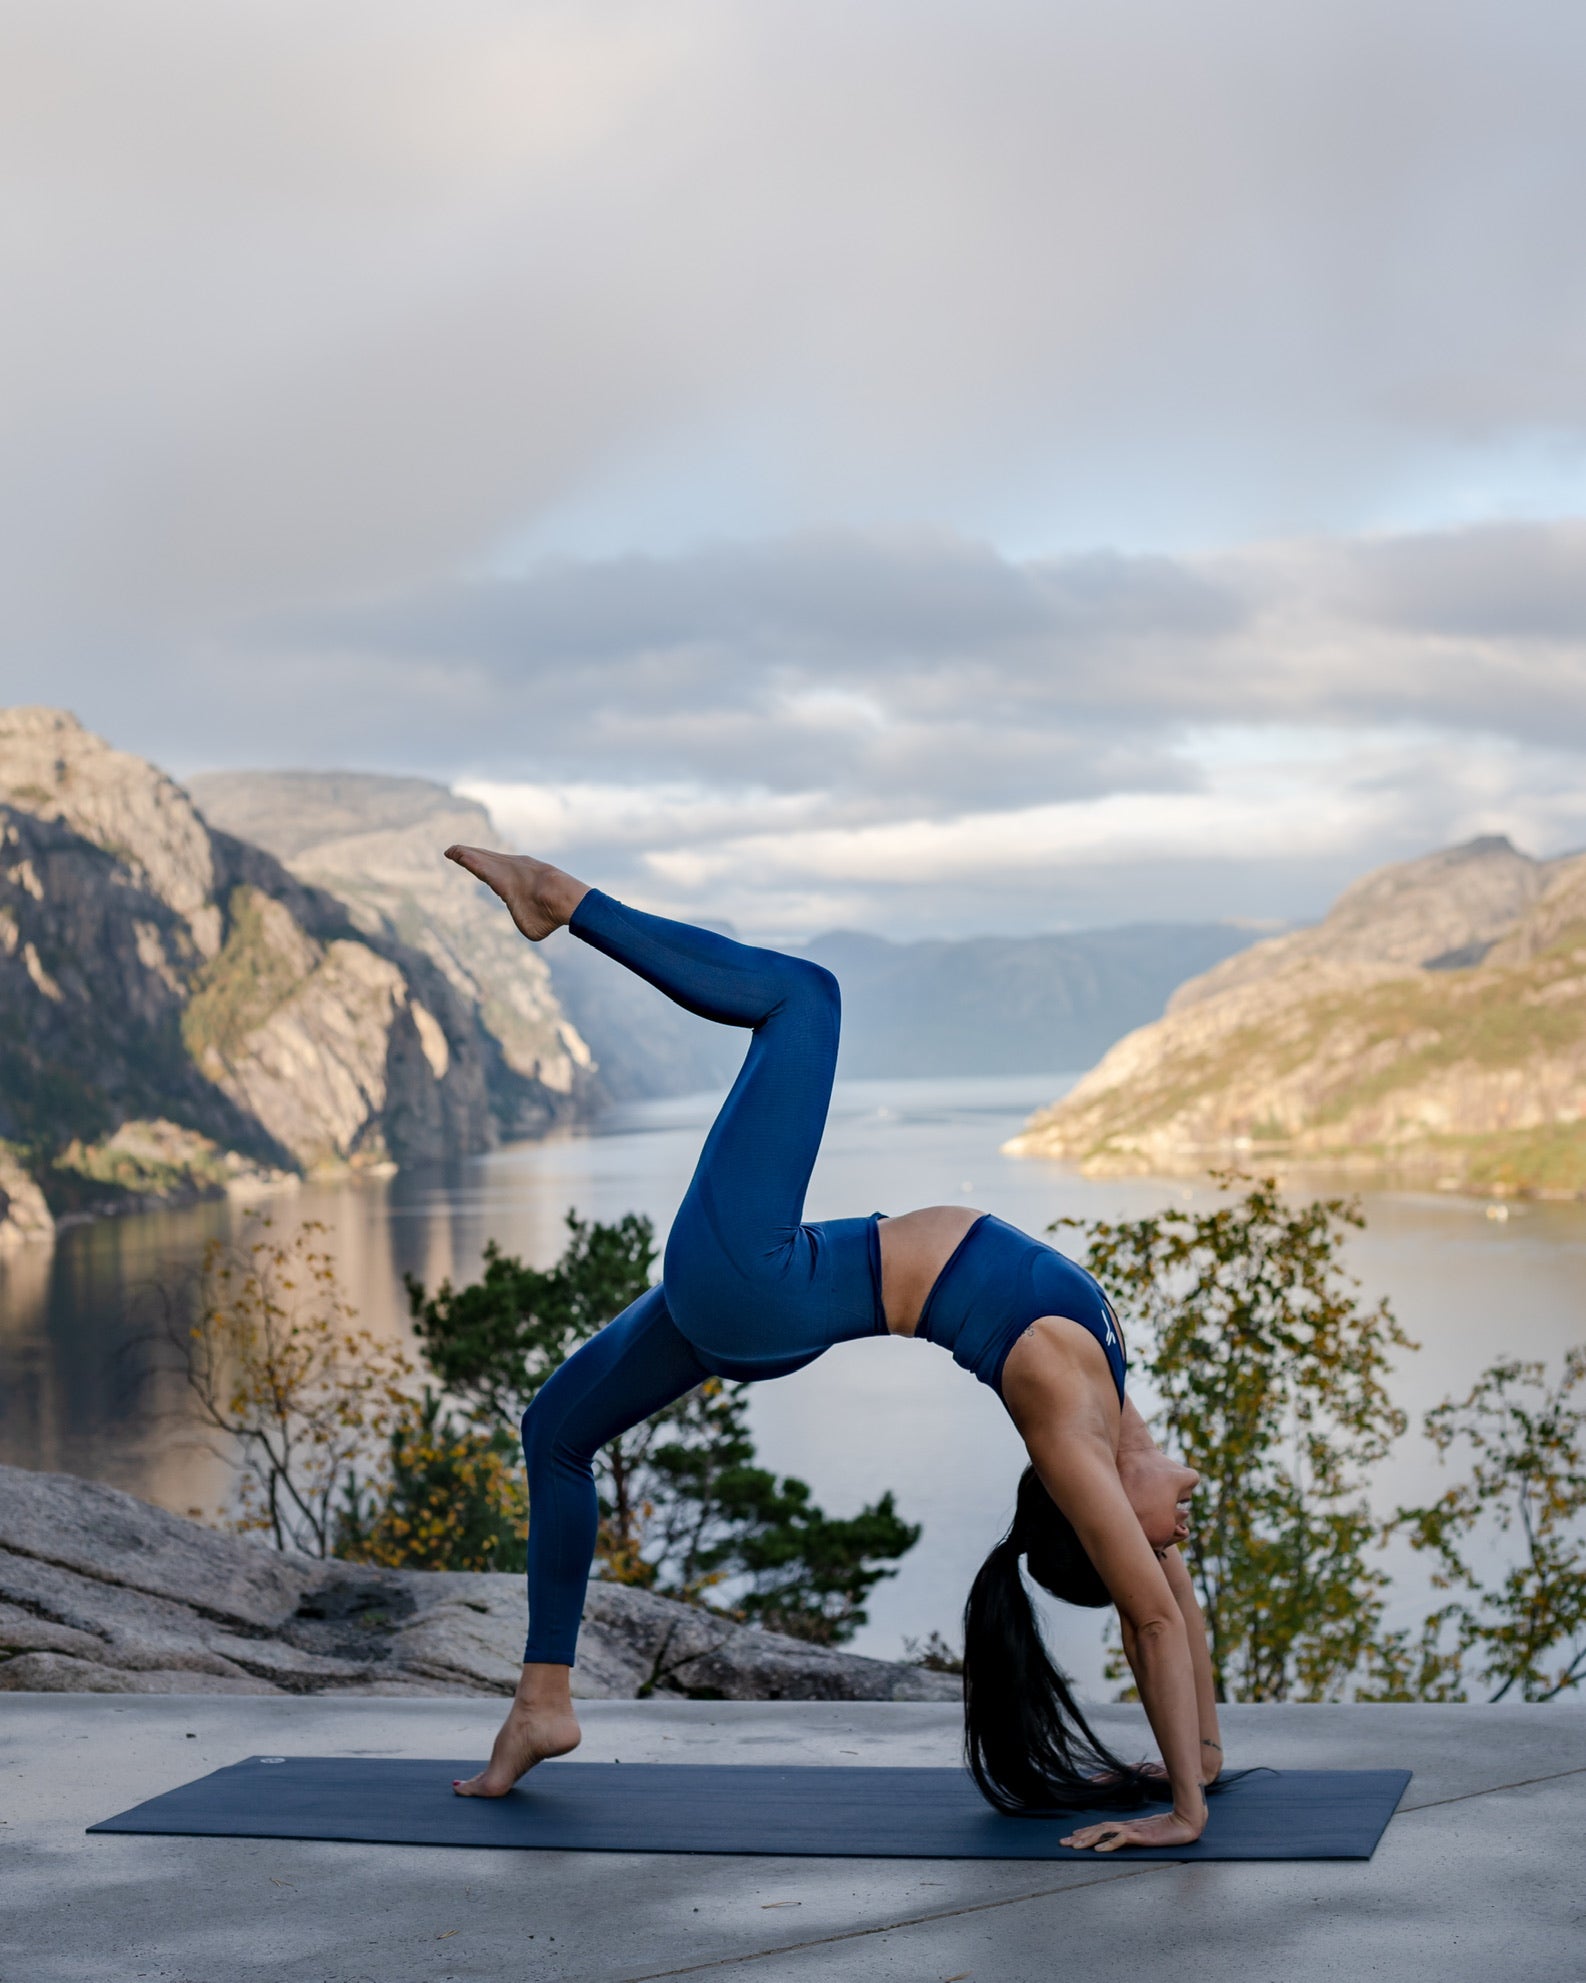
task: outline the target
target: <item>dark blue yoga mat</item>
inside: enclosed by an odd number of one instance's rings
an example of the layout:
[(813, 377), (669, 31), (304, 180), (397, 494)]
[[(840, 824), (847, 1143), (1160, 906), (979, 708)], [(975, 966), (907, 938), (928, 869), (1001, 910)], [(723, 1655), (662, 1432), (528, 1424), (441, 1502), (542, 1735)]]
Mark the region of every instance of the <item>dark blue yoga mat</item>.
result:
[[(251, 1757), (88, 1828), (94, 1833), (148, 1833), (582, 1851), (923, 1858), (1061, 1859), (1081, 1856), (1058, 1843), (1063, 1833), (1110, 1815), (1104, 1809), (1053, 1820), (1008, 1818), (989, 1809), (965, 1771), (953, 1768), (922, 1768), (546, 1763), (500, 1801), (453, 1796), (451, 1781), (476, 1772), (479, 1762), (350, 1757)], [(1405, 1770), (1259, 1772), (1212, 1797), (1207, 1830), (1192, 1846), (1128, 1851), (1131, 1858), (1194, 1860), (1369, 1858), (1411, 1777)]]

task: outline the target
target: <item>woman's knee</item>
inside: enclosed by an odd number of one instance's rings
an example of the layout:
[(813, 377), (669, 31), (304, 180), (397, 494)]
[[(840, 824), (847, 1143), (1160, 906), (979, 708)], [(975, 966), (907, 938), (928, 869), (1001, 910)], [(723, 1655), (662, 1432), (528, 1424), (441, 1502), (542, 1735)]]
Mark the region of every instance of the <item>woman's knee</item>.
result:
[(526, 1466), (531, 1478), (539, 1471), (558, 1462), (587, 1463), (590, 1456), (579, 1453), (568, 1437), (564, 1414), (558, 1410), (554, 1393), (549, 1382), (537, 1392), (522, 1415), (520, 1433)]
[(840, 1013), (841, 997), (839, 980), (829, 969), (807, 958), (789, 956), (785, 1000), (795, 1000), (809, 1008), (828, 1010), (835, 1015)]

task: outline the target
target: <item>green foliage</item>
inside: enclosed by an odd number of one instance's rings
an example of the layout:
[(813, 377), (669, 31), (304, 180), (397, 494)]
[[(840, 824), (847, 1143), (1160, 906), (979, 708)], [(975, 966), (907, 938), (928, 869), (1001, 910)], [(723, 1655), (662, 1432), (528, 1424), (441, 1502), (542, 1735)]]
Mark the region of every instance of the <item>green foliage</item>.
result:
[(527, 1499), (517, 1444), (504, 1427), (481, 1428), (460, 1423), (428, 1386), (419, 1400), (406, 1403), (391, 1430), (388, 1463), (373, 1481), (349, 1479), (338, 1516), (334, 1553), (340, 1558), (393, 1568), (520, 1573), (524, 1570)]
[(290, 995), (302, 980), (298, 962), (271, 942), (267, 921), (267, 898), (251, 886), (241, 885), (232, 890), (227, 906), (228, 928), (222, 948), (198, 976), (182, 1016), (182, 1038), (193, 1059), (201, 1063), (211, 1053), (227, 1059)]
[(1363, 1309), (1340, 1259), (1345, 1229), (1364, 1223), (1356, 1203), (1332, 1198), (1288, 1207), (1274, 1183), (1218, 1174), (1225, 1193), (1241, 1182), (1250, 1188), (1207, 1211), (1172, 1210), (1138, 1221), (1088, 1223), (1085, 1263), (1130, 1317), (1132, 1362), (1160, 1401), (1156, 1422), (1167, 1444), (1202, 1474), (1191, 1538), (1183, 1549), (1206, 1616), (1219, 1699), (1248, 1701), (1337, 1699), (1375, 1644), (1387, 1579), (1366, 1557), (1379, 1531), (1365, 1498), (1365, 1478), (1405, 1425), (1385, 1390), (1391, 1350), (1410, 1346), (1386, 1304)]
[[(1463, 1593), (1426, 1617), (1419, 1634), (1393, 1633), (1380, 1652), (1371, 1699), (1464, 1699), (1469, 1669), (1474, 1665), (1495, 1703), (1516, 1692), (1526, 1701), (1547, 1701), (1586, 1680), (1586, 1407), (1573, 1401), (1586, 1382), (1586, 1348), (1567, 1352), (1559, 1381), (1550, 1385), (1541, 1362), (1504, 1361), (1490, 1367), (1462, 1400), (1449, 1399), (1426, 1415), (1425, 1430), (1443, 1456), (1462, 1446), (1474, 1456), (1470, 1474), (1429, 1506), (1400, 1510), (1397, 1520), (1415, 1549), (1433, 1557), (1435, 1588)], [(1522, 1552), (1492, 1584), (1484, 1583), (1468, 1560), (1469, 1545), (1518, 1535)]]
[(957, 1675), (963, 1673), (963, 1658), (961, 1653), (956, 1651), (940, 1632), (933, 1630), (923, 1643), (917, 1638), (904, 1637), (904, 1651), (907, 1662), (927, 1670)]
[(116, 1137), (88, 1145), (75, 1137), (55, 1159), (56, 1172), (73, 1173), (89, 1183), (105, 1186), (116, 1192), (141, 1197), (176, 1197), (192, 1191), (223, 1186), (229, 1177), (224, 1153), (206, 1137), (168, 1133), (172, 1126), (147, 1124), (150, 1134), (140, 1138), (136, 1132), (146, 1125), (124, 1125)]
[(462, 1424), (429, 1387), (414, 1396), (414, 1364), (404, 1352), (355, 1327), (318, 1224), (310, 1221), (282, 1240), (265, 1217), (238, 1246), (210, 1242), (194, 1287), (160, 1288), (166, 1326), (204, 1423), (223, 1438), (237, 1466), (237, 1494), (227, 1527), (266, 1534), (276, 1547), (398, 1568), (522, 1572), (527, 1503), (517, 1442), (504, 1428)]
[(612, 1224), (582, 1221), (568, 1213), (569, 1243), (555, 1268), (532, 1269), (487, 1241), (482, 1279), (458, 1289), (444, 1281), (433, 1296), (411, 1274), (404, 1277), (414, 1328), (432, 1372), (446, 1390), (469, 1404), (479, 1415), (517, 1424), (536, 1390), (573, 1350), (648, 1288), (655, 1257), (651, 1222), (631, 1213)]
[[(1527, 1069), (1545, 1055), (1569, 1056), (1586, 1040), (1586, 997), (1581, 996), (1586, 921), (1563, 925), (1545, 946), (1518, 960), (1453, 971), (1417, 972), (1282, 1003), (1281, 1012), (1209, 1040), (1179, 1041), (1163, 1058), (1109, 1094), (1099, 1126), (1073, 1156), (1134, 1167), (1156, 1132), (1206, 1106), (1216, 1119), (1228, 1094), (1260, 1092), (1305, 1068), (1307, 1078), (1288, 1092), (1289, 1118), (1223, 1124), (1228, 1133), (1248, 1134), (1262, 1152), (1300, 1154), (1315, 1162), (1338, 1157), (1399, 1176), (1453, 1172), (1468, 1187), (1572, 1195), (1586, 1188), (1586, 1128), (1579, 1123), (1444, 1138), (1424, 1128), (1407, 1097), (1458, 1068)], [(1384, 1118), (1393, 1122), (1392, 1136), (1375, 1142)]]
[(1508, 1195), (1532, 1192), (1545, 1196), (1564, 1197), (1586, 1194), (1586, 1121), (1548, 1123), (1525, 1129), (1497, 1132), (1469, 1140), (1461, 1172), (1468, 1190)]
[(11, 1142), (28, 1150), (31, 1166), (42, 1171), (48, 1167), (50, 1154), (73, 1134), (93, 1138), (113, 1128), (117, 1114), (108, 1098), (83, 1067), (73, 1064), (25, 1039), (0, 1038), (0, 1128)]
[(729, 1588), (737, 1593), (730, 1608), (741, 1617), (777, 1631), (822, 1644), (844, 1643), (865, 1620), (864, 1601), (893, 1561), (913, 1547), (923, 1531), (899, 1518), (890, 1491), (849, 1520), (829, 1517), (813, 1502), (808, 1484), (793, 1477), (780, 1478), (757, 1464), (747, 1421), (747, 1387), (711, 1381), (702, 1400), (705, 1438), (665, 1440), (650, 1455), (654, 1488), (639, 1554), (653, 1569), (652, 1589), (697, 1600), (712, 1589)]
[[(918, 1538), (920, 1530), (900, 1519), (889, 1493), (848, 1521), (829, 1517), (812, 1502), (807, 1484), (758, 1467), (747, 1423), (746, 1386), (713, 1380), (608, 1444), (595, 1461), (601, 1516), (599, 1558), (605, 1576), (691, 1601), (712, 1603), (783, 1631), (824, 1643), (841, 1643), (865, 1621), (864, 1600)], [(459, 1289), (445, 1283), (432, 1295), (411, 1276), (406, 1282), (416, 1332), (435, 1378), (485, 1425), (514, 1428), (537, 1389), (575, 1349), (648, 1288), (655, 1255), (651, 1222), (632, 1213), (609, 1225), (567, 1214), (568, 1246), (554, 1267), (536, 1270), (489, 1244), (482, 1279)]]

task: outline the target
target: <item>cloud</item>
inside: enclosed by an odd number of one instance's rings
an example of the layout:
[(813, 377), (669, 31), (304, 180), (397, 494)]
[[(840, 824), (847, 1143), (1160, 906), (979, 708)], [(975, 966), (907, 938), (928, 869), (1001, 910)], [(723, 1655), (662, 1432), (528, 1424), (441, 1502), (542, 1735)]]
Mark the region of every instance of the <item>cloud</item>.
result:
[(1504, 822), (1544, 848), (1579, 840), (1586, 731), (1586, 288), (1580, 284), (1586, 15), (1543, 0), (1431, 7), (1428, 0), (1126, 1), (1105, 10), (1011, 0), (887, 0), (839, 11), (779, 0), (575, 7), (570, 0), (350, 0), (339, 6), (12, 0), (0, 29), (0, 230), (8, 265), (0, 466), (0, 696), (67, 703), (119, 742), (173, 764), (349, 764), (472, 779), (511, 830), (597, 862), (659, 904), (700, 905), (711, 888), (747, 928), (846, 918), (897, 928), (1020, 927), (1139, 914), (1303, 914), (1363, 864)]
[(1337, 604), (1362, 622), (1384, 624), (1452, 639), (1550, 644), (1576, 650), (1586, 630), (1586, 521), (1578, 518), (1549, 523), (1505, 524), (1356, 545), (1337, 561)]
[(1130, 0), (1114, 8), (899, 0), (839, 11), (774, 0), (574, 8), (567, 0), (350, 0), (330, 18), (304, 0), (245, 10), (177, 0), (132, 14), (113, 0), (14, 0), (5, 17), (8, 448), (0, 478), (0, 537), (14, 639), (91, 679), (107, 648), (201, 641), (253, 613), (367, 596), (552, 549), (676, 548), (683, 536), (779, 537), (810, 525), (928, 523), (1015, 546), (1225, 542), (1507, 503), (1515, 448), (1546, 444), (1562, 482), (1586, 491), (1586, 294), (1576, 278), (1586, 134), (1576, 101), (1586, 20), (1545, 0), (1431, 9), (1423, 0), (1313, 0), (1277, 11), (1250, 0)]
[[(851, 532), (699, 548), (669, 558), (548, 559), (522, 576), (406, 592), (370, 611), (263, 629), (253, 643), (261, 653), (311, 655), (328, 670), (378, 663), (393, 680), (465, 699), (530, 696), (543, 750), (564, 762), (622, 762), (649, 776), (721, 776), (735, 765), (789, 788), (822, 767), (840, 784), (845, 768), (894, 792), (910, 781), (996, 776), (1010, 798), (1041, 778), (1090, 777), (1094, 790), (1175, 781), (1161, 750), (1186, 724), (1411, 723), (1586, 743), (1586, 523), (1537, 523), (1402, 537), (1306, 540), (1191, 558), (1086, 554), (1019, 561), (942, 532), (908, 538)], [(473, 748), (523, 752), (517, 734)]]
[[(513, 601), (526, 601), (517, 640), (491, 618), (487, 662), (507, 703), (550, 685), (536, 712), (535, 777), (472, 783), (510, 834), (622, 877), (656, 907), (723, 908), (748, 928), (795, 928), (800, 902), (845, 908), (845, 920), (932, 927), (1057, 920), (1187, 912), (1192, 898), (1223, 913), (1273, 914), (1271, 887), (1255, 871), (1302, 875), (1288, 913), (1317, 912), (1329, 891), (1365, 866), (1479, 832), (1504, 831), (1541, 853), (1586, 841), (1586, 644), (1538, 634), (1531, 571), (1567, 560), (1580, 535), (1570, 526), (1506, 527), (1415, 538), (1281, 544), (1171, 567), (1162, 559), (1110, 559), (1105, 597), (1076, 635), (1070, 593), (1089, 589), (1093, 560), (1050, 561), (979, 586), (984, 621), (963, 614), (916, 653), (874, 631), (928, 620), (939, 577), (880, 548), (876, 567), (904, 596), (881, 603), (882, 581), (859, 589), (866, 609), (850, 623), (842, 613), (862, 547), (845, 543), (831, 588), (807, 543), (789, 548), (796, 588), (775, 573), (777, 546), (758, 546), (742, 565), (765, 577), (776, 611), (755, 612), (749, 585), (717, 586), (718, 553), (672, 561), (665, 642), (625, 655), (604, 641), (573, 663), (541, 638), (533, 577), (490, 589), (492, 614), (513, 625)], [(555, 766), (604, 760), (626, 779), (559, 784)], [(1467, 631), (1471, 573), (1479, 573), (1484, 619)], [(1003, 608), (1004, 591), (1043, 603), (1014, 616)], [(785, 602), (791, 594), (806, 605), (811, 636)], [(1196, 877), (1177, 906), (1168, 877)], [(595, 568), (585, 578), (597, 595), (611, 576)]]

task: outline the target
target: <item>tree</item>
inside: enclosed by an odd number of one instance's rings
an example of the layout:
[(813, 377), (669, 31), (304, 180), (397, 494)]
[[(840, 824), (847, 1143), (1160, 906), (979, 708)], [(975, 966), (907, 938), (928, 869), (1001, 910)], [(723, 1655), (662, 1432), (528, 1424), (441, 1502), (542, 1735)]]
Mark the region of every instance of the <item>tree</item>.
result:
[(814, 1502), (806, 1482), (758, 1467), (747, 1423), (747, 1387), (711, 1380), (705, 1405), (705, 1437), (668, 1439), (654, 1447), (649, 1460), (660, 1491), (650, 1506), (642, 1557), (653, 1567), (652, 1587), (697, 1601), (711, 1590), (731, 1591), (734, 1614), (789, 1635), (824, 1644), (843, 1643), (866, 1621), (864, 1602), (877, 1582), (893, 1573), (885, 1566), (914, 1546), (923, 1530), (899, 1518), (891, 1491), (850, 1519), (829, 1518)]
[[(1425, 1431), (1444, 1458), (1459, 1445), (1473, 1454), (1472, 1472), (1429, 1506), (1399, 1510), (1395, 1526), (1406, 1531), (1412, 1547), (1434, 1558), (1434, 1588), (1466, 1592), (1427, 1616), (1417, 1637), (1406, 1631), (1390, 1635), (1376, 1661), (1374, 1699), (1466, 1699), (1467, 1668), (1474, 1663), (1494, 1703), (1516, 1692), (1526, 1701), (1548, 1701), (1586, 1680), (1586, 1405), (1573, 1402), (1586, 1380), (1586, 1347), (1567, 1352), (1559, 1380), (1550, 1385), (1542, 1362), (1503, 1361), (1488, 1368), (1463, 1399), (1448, 1399), (1426, 1415)], [(1523, 1551), (1491, 1585), (1472, 1568), (1466, 1553), (1473, 1539), (1489, 1543), (1518, 1533)]]
[(1216, 1173), (1226, 1201), (1206, 1211), (1171, 1210), (1135, 1222), (1055, 1222), (1087, 1234), (1085, 1264), (1128, 1316), (1132, 1362), (1157, 1397), (1155, 1422), (1168, 1444), (1203, 1476), (1185, 1554), (1207, 1620), (1218, 1699), (1252, 1701), (1337, 1699), (1377, 1642), (1387, 1578), (1365, 1553), (1380, 1533), (1365, 1496), (1365, 1479), (1406, 1424), (1385, 1389), (1392, 1350), (1411, 1347), (1385, 1301), (1364, 1309), (1340, 1257), (1346, 1229), (1364, 1224), (1357, 1201), (1334, 1199), (1285, 1206), (1274, 1181)]
[[(714, 1379), (608, 1444), (596, 1458), (600, 1507), (599, 1561), (606, 1576), (695, 1602), (707, 1602), (823, 1644), (843, 1642), (865, 1621), (864, 1599), (921, 1534), (898, 1516), (890, 1493), (848, 1521), (829, 1517), (813, 1503), (807, 1484), (758, 1467), (747, 1423), (746, 1386)], [(467, 1404), (481, 1425), (514, 1429), (537, 1389), (578, 1345), (648, 1288), (655, 1258), (653, 1226), (632, 1213), (609, 1225), (568, 1214), (569, 1244), (554, 1267), (536, 1270), (489, 1244), (481, 1280), (458, 1289), (445, 1282), (432, 1295), (412, 1276), (406, 1282), (415, 1329), (432, 1372), (447, 1391)]]
[(240, 1245), (211, 1241), (200, 1267), (195, 1320), (184, 1327), (174, 1319), (188, 1309), (186, 1298), (166, 1299), (167, 1329), (204, 1423), (231, 1441), (240, 1466), (235, 1530), (267, 1532), (276, 1546), (323, 1557), (333, 1552), (339, 1501), (385, 1462), (392, 1433), (406, 1407), (414, 1366), (408, 1355), (353, 1325), (354, 1314), (341, 1293), (331, 1258), (320, 1243), (323, 1225), (307, 1222), (288, 1239), (278, 1239), (266, 1217)]
[(336, 1517), (334, 1552), (340, 1558), (394, 1568), (521, 1573), (524, 1568), (528, 1502), (517, 1444), (503, 1428), (460, 1425), (428, 1386), (418, 1400), (406, 1400), (391, 1429), (386, 1463), (368, 1481), (349, 1477)]
[[(569, 1242), (556, 1266), (543, 1270), (527, 1266), (488, 1241), (481, 1279), (458, 1289), (445, 1281), (432, 1296), (412, 1274), (404, 1277), (414, 1328), (427, 1364), (444, 1390), (465, 1403), (479, 1422), (515, 1431), (534, 1393), (572, 1351), (647, 1289), (655, 1257), (652, 1224), (631, 1213), (610, 1224), (582, 1220), (568, 1213)], [(666, 1435), (666, 1426), (686, 1426), (685, 1439), (708, 1443), (716, 1397), (708, 1387), (608, 1444), (596, 1463), (602, 1506), (601, 1554), (620, 1581), (643, 1581), (640, 1538), (657, 1486), (649, 1463), (652, 1450)]]

